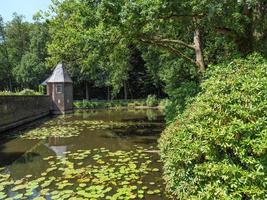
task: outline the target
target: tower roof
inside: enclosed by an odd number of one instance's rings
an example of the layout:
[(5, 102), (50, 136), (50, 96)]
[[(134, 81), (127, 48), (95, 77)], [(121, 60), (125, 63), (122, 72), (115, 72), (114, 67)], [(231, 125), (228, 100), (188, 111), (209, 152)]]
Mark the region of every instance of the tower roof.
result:
[(64, 67), (63, 63), (59, 63), (54, 70), (52, 74), (45, 82), (48, 83), (72, 83), (72, 81), (70, 77), (67, 72), (67, 71)]

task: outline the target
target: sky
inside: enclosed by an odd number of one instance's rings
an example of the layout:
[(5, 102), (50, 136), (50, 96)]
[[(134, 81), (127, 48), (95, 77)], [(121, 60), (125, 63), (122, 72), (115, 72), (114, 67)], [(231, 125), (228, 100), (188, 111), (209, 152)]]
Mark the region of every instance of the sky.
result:
[(33, 22), (32, 17), (37, 11), (42, 10), (46, 10), (48, 7), (51, 1), (52, 0), (0, 0), (0, 15), (3, 17), (4, 21), (5, 22), (10, 21), (12, 18), (13, 13), (16, 12), (17, 14), (25, 16), (25, 20), (31, 22), (32, 20)]

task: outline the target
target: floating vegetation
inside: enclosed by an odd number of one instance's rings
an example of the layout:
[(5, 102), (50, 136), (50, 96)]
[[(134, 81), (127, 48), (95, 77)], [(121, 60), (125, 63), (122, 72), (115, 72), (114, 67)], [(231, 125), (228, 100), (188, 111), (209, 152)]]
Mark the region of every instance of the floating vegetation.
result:
[(151, 160), (154, 158), (152, 153), (148, 153), (148, 150), (136, 145), (136, 149), (131, 151), (123, 151), (121, 150), (113, 152), (105, 148), (89, 150), (78, 150), (74, 152), (66, 151), (63, 156), (49, 156), (42, 159), (48, 164), (48, 168), (43, 172), (39, 178), (35, 178), (30, 174), (18, 180), (13, 180), (5, 168), (0, 168), (0, 199), (78, 199), (108, 199), (112, 200), (121, 199), (152, 199), (157, 196), (159, 200), (165, 198), (163, 190), (162, 180), (160, 177), (160, 171)]
[(36, 128), (25, 133), (20, 136), (21, 138), (32, 139), (45, 139), (48, 137), (64, 137), (64, 138), (77, 136), (79, 135), (81, 130), (77, 127), (63, 126), (53, 126), (49, 127), (44, 127)]
[(142, 128), (146, 127), (151, 126), (151, 123), (143, 122), (127, 122), (103, 121), (99, 120), (95, 121), (91, 120), (73, 120), (73, 121), (66, 119), (62, 117), (57, 118), (44, 123), (40, 126), (32, 129), (21, 132), (19, 134), (20, 137), (26, 139), (45, 139), (51, 137), (56, 137), (65, 138), (74, 137), (80, 135), (84, 130), (93, 131), (97, 130), (114, 129), (118, 129), (118, 130), (130, 128)]

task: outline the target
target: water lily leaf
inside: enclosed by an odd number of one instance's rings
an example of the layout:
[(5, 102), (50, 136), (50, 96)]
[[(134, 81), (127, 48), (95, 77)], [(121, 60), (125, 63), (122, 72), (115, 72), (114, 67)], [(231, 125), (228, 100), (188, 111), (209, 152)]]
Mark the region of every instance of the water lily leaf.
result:
[(82, 183), (78, 185), (83, 188), (84, 187), (86, 187), (86, 184)]
[(27, 190), (25, 194), (23, 195), (28, 196), (32, 196), (34, 194), (32, 190)]
[(43, 197), (37, 197), (35, 198), (33, 199), (35, 200), (47, 200)]
[(4, 192), (0, 192), (0, 199), (5, 199), (7, 196)]
[(135, 165), (137, 164), (131, 163), (129, 165), (130, 170), (131, 169), (136, 169), (137, 166)]
[(152, 195), (154, 194), (154, 191), (150, 190), (149, 191), (148, 189), (147, 194)]
[(87, 191), (82, 190), (80, 191), (78, 191), (77, 194), (84, 197), (89, 198), (91, 197), (90, 193), (85, 192)]
[(50, 181), (46, 181), (42, 184), (41, 185), (42, 188), (44, 188), (48, 186), (53, 182), (49, 180)]
[(49, 160), (55, 158), (52, 156), (48, 156), (50, 157), (43, 158), (43, 160)]
[(18, 185), (23, 183), (23, 180), (18, 180), (14, 182), (14, 185)]
[(12, 198), (16, 199), (21, 199), (23, 196), (23, 194), (18, 194)]
[(23, 185), (18, 185), (12, 188), (11, 191), (15, 192), (16, 191), (20, 190), (25, 189), (26, 185), (22, 184)]
[(155, 189), (154, 192), (156, 194), (160, 193), (161, 191), (159, 189)]

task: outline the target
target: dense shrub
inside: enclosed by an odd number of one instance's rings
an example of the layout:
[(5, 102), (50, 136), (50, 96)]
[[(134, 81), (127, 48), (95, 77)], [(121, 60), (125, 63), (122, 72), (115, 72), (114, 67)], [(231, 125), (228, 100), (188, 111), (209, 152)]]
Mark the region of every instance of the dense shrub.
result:
[(14, 95), (14, 93), (9, 91), (4, 90), (6, 91), (0, 91), (0, 96)]
[(35, 91), (30, 89), (24, 89), (18, 93), (20, 94), (18, 95), (41, 95), (41, 93)]
[(83, 108), (83, 102), (81, 101), (74, 101), (73, 104), (74, 107), (77, 108)]
[(37, 92), (33, 90), (29, 89), (24, 89), (21, 91), (12, 92), (10, 91), (0, 91), (0, 96), (5, 96), (10, 95), (8, 96), (13, 95), (27, 95), (25, 96), (30, 95), (28, 96), (35, 95), (43, 95), (39, 92)]
[(146, 100), (146, 105), (150, 107), (157, 106), (158, 105), (158, 101), (155, 95), (148, 95), (147, 99)]
[(116, 108), (129, 107), (144, 106), (145, 104), (145, 100), (141, 99), (139, 100), (116, 100), (106, 101), (102, 100), (88, 101), (90, 100), (76, 101), (74, 103), (74, 107), (79, 109), (84, 108), (89, 109), (106, 108)]
[(209, 78), (201, 85), (202, 91), (186, 109), (180, 117), (165, 130), (160, 140), (161, 156), (164, 162), (164, 177), (167, 183), (168, 190), (172, 192), (180, 199), (266, 199), (267, 183), (267, 62), (263, 58), (256, 54), (244, 59), (237, 59), (230, 63), (211, 67), (207, 73)]
[(187, 82), (180, 83), (179, 87), (176, 88), (171, 91), (168, 92), (171, 98), (170, 99), (165, 106), (165, 118), (168, 123), (169, 123), (175, 120), (184, 110), (187, 104), (189, 104), (193, 99), (199, 92), (200, 90), (199, 83), (196, 81), (185, 81)]
[(159, 107), (163, 109), (164, 109), (171, 103), (169, 99), (161, 99), (159, 102)]

